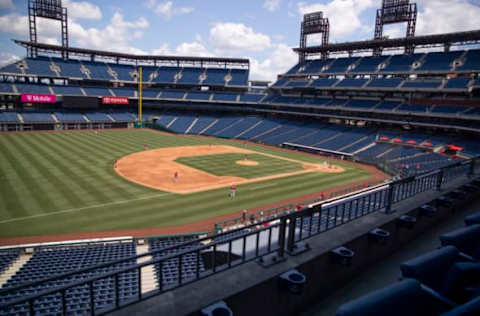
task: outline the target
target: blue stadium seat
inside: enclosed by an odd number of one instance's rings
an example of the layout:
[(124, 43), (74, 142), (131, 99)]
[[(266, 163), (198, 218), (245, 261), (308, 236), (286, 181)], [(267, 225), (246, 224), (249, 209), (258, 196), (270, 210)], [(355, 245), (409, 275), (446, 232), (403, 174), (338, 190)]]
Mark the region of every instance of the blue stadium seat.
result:
[(402, 316), (406, 315), (415, 316), (435, 316), (442, 312), (449, 310), (450, 307), (436, 298), (424, 291), (418, 281), (408, 279), (403, 281), (396, 283), (366, 295), (340, 306), (336, 313), (337, 316), (381, 316), (385, 315), (394, 316)]
[(374, 88), (372, 87), (379, 88), (394, 88), (398, 87), (403, 80), (402, 78), (375, 78), (377, 79), (372, 79), (367, 86), (367, 87)]
[(480, 240), (480, 224), (476, 224), (463, 228), (441, 235), (440, 239), (442, 246), (454, 246), (464, 253), (475, 258), (475, 259), (480, 260), (480, 245), (477, 240)]
[(480, 311), (480, 297), (478, 297), (466, 303), (450, 310), (450, 311), (443, 313), (439, 316), (475, 316), (479, 315)]

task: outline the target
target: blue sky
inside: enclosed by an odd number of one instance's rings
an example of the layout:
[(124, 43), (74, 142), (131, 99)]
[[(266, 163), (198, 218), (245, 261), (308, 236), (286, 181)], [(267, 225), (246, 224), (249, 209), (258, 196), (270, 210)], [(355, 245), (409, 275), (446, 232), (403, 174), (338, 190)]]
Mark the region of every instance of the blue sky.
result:
[[(295, 64), (297, 57), (290, 49), (298, 45), (300, 22), (304, 13), (323, 10), (331, 22), (331, 42), (338, 42), (371, 38), (373, 34), (375, 11), (381, 4), (381, 0), (325, 0), (321, 1), (259, 0), (227, 1), (223, 0), (182, 0), (178, 1), (152, 0), (92, 0), (88, 1), (74, 0), (62, 0), (69, 11), (70, 45), (80, 47), (144, 54), (159, 54), (246, 57), (251, 60), (251, 79), (273, 80), (278, 73), (284, 72)], [(420, 12), (417, 34), (428, 34), (466, 30), (479, 28), (480, 0), (417, 0)], [(28, 39), (27, 10), (27, 0), (0, 0), (0, 63), (4, 64), (25, 56), (25, 50), (12, 43), (10, 39)], [(42, 42), (59, 43), (60, 24), (43, 20), (39, 25), (39, 38)], [(387, 27), (386, 34), (392, 37), (402, 36), (405, 31), (404, 26)]]

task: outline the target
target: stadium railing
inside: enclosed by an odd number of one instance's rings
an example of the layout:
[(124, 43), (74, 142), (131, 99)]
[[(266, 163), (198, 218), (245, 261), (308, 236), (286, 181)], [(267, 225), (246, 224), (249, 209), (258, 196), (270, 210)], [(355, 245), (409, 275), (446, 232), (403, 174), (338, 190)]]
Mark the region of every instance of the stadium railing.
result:
[[(25, 295), (0, 305), (0, 313), (18, 304), (27, 304), (31, 315), (35, 314), (35, 301), (52, 294), (60, 295), (61, 308), (64, 314), (67, 310), (67, 290), (83, 286), (89, 286), (91, 306), (88, 310), (91, 315), (103, 314), (150, 297), (196, 281), (217, 273), (254, 260), (262, 262), (266, 255), (275, 256), (274, 262), (282, 261), (288, 253), (294, 253), (298, 242), (320, 234), (367, 215), (376, 212), (390, 213), (393, 205), (426, 191), (439, 190), (460, 177), (471, 178), (480, 174), (480, 158), (473, 159), (424, 174), (386, 183), (361, 192), (357, 192), (333, 199), (318, 202), (296, 212), (291, 212), (272, 221), (268, 220), (254, 223), (238, 229), (200, 239), (196, 239), (160, 250), (135, 256), (136, 259), (158, 253), (166, 253), (163, 257), (137, 264), (108, 273), (104, 273), (62, 286), (49, 289), (30, 295)], [(141, 268), (160, 264), (160, 272), (162, 267), (172, 261), (177, 263), (177, 275), (175, 284), (163, 282), (162, 273), (159, 274), (158, 289), (142, 293), (142, 283), (147, 281), (142, 278)], [(96, 310), (94, 285), (95, 281), (112, 277), (115, 281), (115, 303), (107, 309)], [(11, 294), (45, 283), (94, 271), (98, 269), (132, 259), (126, 258), (120, 260), (17, 286), (0, 290), (0, 296)], [(119, 279), (121, 274), (138, 270), (138, 297), (122, 302), (119, 293)], [(188, 278), (181, 277), (183, 272), (182, 258), (196, 254), (195, 273)], [(201, 257), (207, 268), (200, 272), (200, 263)]]

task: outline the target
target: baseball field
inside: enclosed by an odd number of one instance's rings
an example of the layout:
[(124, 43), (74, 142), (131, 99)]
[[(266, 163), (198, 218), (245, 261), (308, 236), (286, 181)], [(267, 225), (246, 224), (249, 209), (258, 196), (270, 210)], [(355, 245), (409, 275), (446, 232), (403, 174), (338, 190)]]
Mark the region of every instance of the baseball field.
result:
[[(321, 157), (244, 142), (193, 136), (181, 136), (143, 129), (139, 130), (121, 130), (20, 133), (0, 133), (0, 243), (64, 240), (77, 238), (178, 233), (211, 230), (215, 221), (231, 217), (245, 209), (254, 210), (318, 197), (320, 193), (367, 181), (381, 180), (384, 175), (375, 173), (374, 169), (341, 161), (327, 162)], [(235, 198), (229, 197), (232, 184), (236, 190)]]

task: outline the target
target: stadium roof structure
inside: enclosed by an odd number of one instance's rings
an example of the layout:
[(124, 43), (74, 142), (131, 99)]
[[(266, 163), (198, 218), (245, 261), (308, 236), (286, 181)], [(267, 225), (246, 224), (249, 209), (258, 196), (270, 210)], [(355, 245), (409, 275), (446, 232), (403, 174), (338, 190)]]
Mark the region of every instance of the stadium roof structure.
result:
[(412, 46), (416, 48), (422, 48), (443, 47), (447, 50), (449, 50), (451, 46), (471, 45), (480, 44), (480, 30), (472, 30), (474, 31), (458, 32), (441, 34), (429, 35), (410, 37), (390, 39), (386, 38), (352, 42), (338, 43), (323, 45), (312, 46), (303, 48), (294, 48), (294, 51), (301, 54), (314, 55), (336, 54), (347, 53), (351, 54), (355, 52), (375, 51), (376, 49), (389, 50), (398, 50), (408, 46)]
[(31, 49), (35, 49), (39, 52), (54, 54), (63, 56), (63, 53), (68, 52), (68, 56), (72, 56), (87, 57), (94, 61), (98, 58), (101, 59), (108, 59), (118, 63), (121, 62), (134, 62), (135, 64), (150, 63), (155, 65), (160, 64), (175, 64), (179, 66), (183, 64), (204, 65), (236, 66), (241, 68), (248, 69), (250, 64), (249, 59), (237, 58), (202, 57), (172, 56), (146, 55), (138, 55), (96, 50), (71, 47), (64, 47), (55, 45), (18, 40), (12, 40), (17, 44), (24, 47), (28, 50)]

